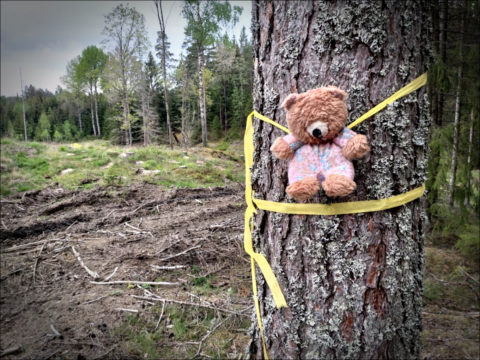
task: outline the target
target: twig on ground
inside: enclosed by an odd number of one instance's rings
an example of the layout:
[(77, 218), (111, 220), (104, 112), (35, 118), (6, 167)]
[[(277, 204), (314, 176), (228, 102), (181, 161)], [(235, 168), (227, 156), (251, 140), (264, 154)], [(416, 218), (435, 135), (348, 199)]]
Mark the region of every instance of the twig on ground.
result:
[(188, 266), (184, 265), (178, 265), (166, 266), (150, 265), (153, 269), (158, 270), (170, 270), (186, 268)]
[(164, 261), (169, 260), (176, 257), (180, 256), (188, 252), (197, 248), (201, 247), (201, 245), (198, 245), (191, 247), (179, 253), (168, 256), (157, 261)]
[(129, 227), (133, 229), (134, 230), (141, 232), (142, 232), (142, 230), (129, 224), (130, 223), (126, 222), (124, 224)]
[(8, 230), (8, 229), (3, 220), (1, 220), (1, 223), (4, 229), (7, 230)]
[(117, 266), (111, 274), (104, 279), (106, 281), (110, 280), (114, 275), (117, 271), (119, 267)]
[(475, 283), (480, 284), (480, 281), (476, 279), (471, 275), (465, 271), (462, 267), (459, 267), (462, 272), (470, 279), (474, 281)]
[(67, 232), (72, 226), (78, 222), (76, 219), (74, 222), (67, 227), (64, 231), (65, 232)]
[(95, 279), (99, 278), (99, 274), (89, 269), (84, 263), (79, 254), (75, 249), (73, 245), (71, 247), (73, 253), (79, 262), (81, 266), (85, 269), (87, 273)]
[(110, 294), (106, 294), (108, 295), (101, 296), (97, 298), (87, 301), (83, 303), (81, 304), (83, 305), (88, 304), (98, 301), (102, 299), (110, 296)]
[(158, 327), (162, 319), (164, 312), (165, 305), (165, 301), (163, 301), (162, 304), (162, 308), (160, 316), (158, 320), (154, 329), (154, 333), (158, 328)]
[(202, 346), (203, 346), (203, 342), (219, 327), (233, 315), (229, 315), (231, 316), (228, 316), (222, 321), (217, 324), (212, 330), (208, 331), (206, 335), (203, 337), (202, 338), (199, 343), (198, 349), (194, 357), (195, 358), (200, 354)]
[(37, 246), (43, 243), (47, 242), (51, 240), (61, 240), (59, 239), (44, 239), (46, 240), (41, 240), (25, 244), (13, 246), (9, 248), (3, 250), (2, 253), (13, 252), (31, 247), (32, 246)]
[(26, 268), (21, 268), (17, 269), (13, 271), (1, 276), (0, 278), (0, 282), (1, 281), (5, 280), (8, 276), (15, 274), (24, 270)]
[(33, 273), (32, 277), (33, 283), (35, 283), (35, 279), (36, 271), (38, 264), (39, 259), (44, 248), (47, 243), (47, 241), (45, 241), (42, 245), (38, 254), (35, 260), (33, 271)]
[(182, 285), (182, 283), (180, 282), (159, 282), (141, 281), (121, 280), (119, 281), (90, 281), (91, 284), (102, 285), (110, 285), (127, 284), (131, 284), (136, 285), (134, 284), (143, 285), (152, 285), (171, 286), (175, 286)]
[(156, 297), (158, 296), (152, 297), (147, 297), (134, 295), (130, 295), (133, 297), (138, 299), (161, 302), (162, 301), (184, 305), (190, 306), (207, 308), (209, 309), (227, 313), (240, 316), (250, 317), (250, 315), (247, 315), (243, 314), (230, 310), (209, 305), (189, 302), (182, 301), (171, 299)]
[(23, 349), (19, 346), (13, 346), (11, 347), (6, 349), (0, 353), (0, 357), (3, 357), (8, 355), (13, 354)]
[(53, 332), (55, 336), (59, 336), (61, 335), (59, 331), (55, 328), (53, 324), (50, 324), (50, 327)]
[(134, 313), (138, 313), (138, 310), (136, 309), (119, 308), (118, 308), (115, 308), (115, 310), (120, 311), (122, 311)]

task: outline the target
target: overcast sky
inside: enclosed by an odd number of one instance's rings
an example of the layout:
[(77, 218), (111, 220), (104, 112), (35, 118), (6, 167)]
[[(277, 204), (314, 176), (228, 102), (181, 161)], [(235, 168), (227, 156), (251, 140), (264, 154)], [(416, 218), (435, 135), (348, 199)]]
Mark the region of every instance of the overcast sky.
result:
[[(24, 85), (31, 84), (37, 88), (47, 89), (54, 93), (57, 85), (61, 85), (60, 77), (64, 75), (67, 63), (81, 53), (83, 49), (90, 45), (101, 47), (100, 43), (103, 39), (104, 15), (110, 12), (120, 1), (2, 1), (0, 2), (1, 12), (1, 74), (0, 95), (13, 96), (21, 93), (19, 69), (21, 68)], [(167, 35), (171, 44), (171, 50), (177, 58), (182, 50), (185, 22), (181, 13), (182, 1), (163, 1), (163, 8)], [(145, 23), (153, 54), (159, 26), (153, 1), (132, 1), (127, 2), (145, 16)], [(250, 38), (251, 1), (231, 1), (232, 5), (238, 5), (244, 8), (237, 27), (228, 32), (238, 37), (242, 26), (246, 27), (247, 33)]]

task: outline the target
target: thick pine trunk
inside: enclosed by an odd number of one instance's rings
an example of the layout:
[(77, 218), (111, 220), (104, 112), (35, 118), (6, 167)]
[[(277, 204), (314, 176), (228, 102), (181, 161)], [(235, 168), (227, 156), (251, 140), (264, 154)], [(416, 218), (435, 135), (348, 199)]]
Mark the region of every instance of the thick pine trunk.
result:
[[(364, 359), (415, 359), (419, 357), (421, 322), (424, 228), (426, 219), (423, 200), (417, 200), (406, 205), (387, 211), (338, 216), (299, 216), (259, 211), (254, 220), (253, 240), (257, 251), (265, 255), (278, 279), (289, 308), (276, 309), (261, 273), (257, 276), (260, 306), (269, 358)], [(348, 92), (349, 121), (353, 120), (424, 72), (430, 59), (429, 36), (429, 17), (427, 4), (417, 1), (366, 2), (360, 0), (345, 2), (308, 1), (300, 2), (254, 2), (252, 26), (255, 58), (254, 109), (286, 126), (285, 111), (279, 107), (283, 99), (291, 92), (301, 92), (324, 85), (335, 85)], [(425, 178), (430, 121), (426, 91), (422, 89), (393, 104), (355, 129), (368, 136), (372, 149), (370, 158), (355, 163), (358, 188), (355, 194), (339, 201), (378, 199), (405, 192), (422, 185)], [(256, 119), (254, 141), (255, 147), (252, 183), (256, 197), (276, 201), (286, 201), (287, 163), (273, 158), (269, 149), (275, 138), (284, 135), (281, 131), (266, 123)], [(263, 358), (261, 340), (255, 319), (250, 355), (255, 358)], [(314, 202), (329, 202), (322, 192), (314, 198)]]

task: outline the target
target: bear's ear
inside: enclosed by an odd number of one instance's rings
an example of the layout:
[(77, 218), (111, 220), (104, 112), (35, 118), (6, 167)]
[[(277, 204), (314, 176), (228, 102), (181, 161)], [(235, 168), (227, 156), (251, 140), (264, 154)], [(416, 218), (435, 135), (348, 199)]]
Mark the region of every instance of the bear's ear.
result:
[(337, 98), (343, 101), (344, 100), (347, 98), (347, 93), (340, 89), (334, 86), (330, 86), (326, 88), (327, 91), (336, 98)]
[(285, 98), (281, 105), (281, 107), (286, 108), (284, 109), (289, 110), (292, 105), (297, 101), (298, 95), (299, 94), (293, 93), (292, 93)]

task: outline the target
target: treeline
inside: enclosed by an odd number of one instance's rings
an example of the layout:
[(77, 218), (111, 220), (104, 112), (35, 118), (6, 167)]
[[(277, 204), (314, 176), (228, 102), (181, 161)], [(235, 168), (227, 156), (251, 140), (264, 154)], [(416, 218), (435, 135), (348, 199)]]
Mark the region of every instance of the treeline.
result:
[(468, 0), (461, 1), (437, 0), (432, 3), (432, 18), (434, 61), (429, 72), (429, 92), (432, 121), (432, 132), (428, 167), (427, 196), (429, 207), (430, 222), (435, 234), (440, 235), (437, 239), (460, 239), (456, 246), (479, 261), (480, 243), (479, 215), (480, 209), (480, 139), (478, 135), (480, 122), (479, 118), (480, 108), (480, 73), (479, 69), (480, 49), (480, 5), (478, 1)]
[(101, 47), (90, 45), (67, 64), (65, 74), (62, 78), (62, 86), (58, 86), (54, 94), (47, 90), (38, 89), (31, 85), (25, 86), (23, 93), (13, 97), (0, 97), (0, 129), (2, 136), (28, 140), (47, 141), (68, 141), (95, 138), (109, 139), (120, 144), (149, 143), (167, 143), (188, 146), (201, 142), (206, 146), (207, 140), (241, 137), (245, 118), (252, 108), (253, 64), (252, 45), (243, 27), (239, 38), (231, 37), (221, 31), (235, 24), (242, 9), (238, 7), (232, 7), (228, 2), (196, 1), (184, 1), (182, 13), (186, 20), (184, 51), (178, 60), (172, 57), (166, 32), (161, 1), (155, 1), (159, 23), (158, 40), (153, 48), (147, 41), (144, 16), (131, 6), (119, 4), (106, 16)]

